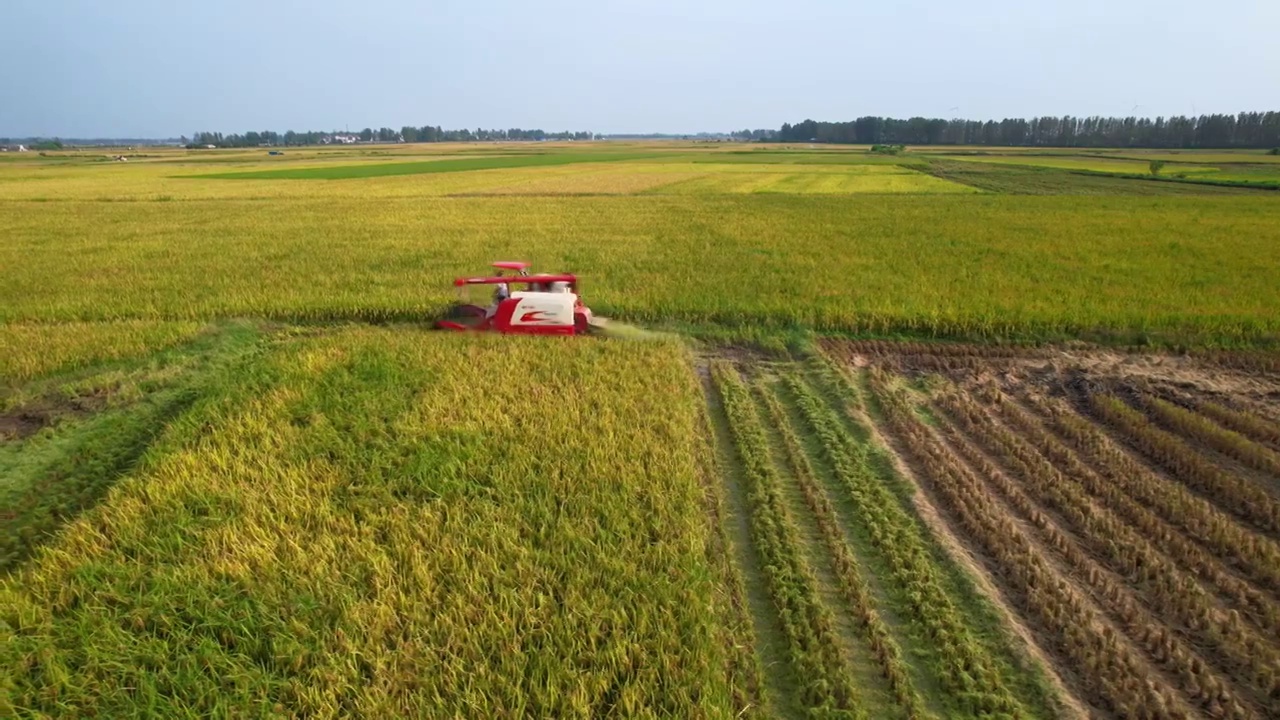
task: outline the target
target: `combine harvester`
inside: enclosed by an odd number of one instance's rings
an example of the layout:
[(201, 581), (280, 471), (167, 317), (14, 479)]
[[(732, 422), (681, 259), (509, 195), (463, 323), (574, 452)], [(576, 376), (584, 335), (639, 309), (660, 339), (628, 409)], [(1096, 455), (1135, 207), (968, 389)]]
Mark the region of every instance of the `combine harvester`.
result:
[[(447, 316), (436, 323), (436, 328), (459, 331), (490, 331), (513, 334), (556, 335), (574, 335), (602, 329), (606, 323), (603, 318), (596, 319), (577, 293), (578, 281), (574, 274), (528, 274), (529, 262), (500, 261), (492, 264), (499, 272), (492, 276), (458, 278), (453, 282), (459, 293), (459, 299)], [(475, 286), (490, 286), (494, 288), (493, 302), (483, 308), (472, 301), (470, 294)], [(527, 289), (510, 291), (512, 285), (522, 286)], [(516, 274), (504, 276), (501, 271), (510, 271)]]

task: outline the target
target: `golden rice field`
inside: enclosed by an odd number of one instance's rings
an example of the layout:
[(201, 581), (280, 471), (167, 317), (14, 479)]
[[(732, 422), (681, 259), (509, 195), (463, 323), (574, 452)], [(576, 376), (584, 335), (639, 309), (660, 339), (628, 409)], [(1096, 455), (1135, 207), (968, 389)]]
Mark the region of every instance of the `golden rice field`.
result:
[(3, 587), (5, 664), (10, 674), (9, 713), (17, 706), (119, 717), (146, 709), (157, 716), (234, 712), (311, 716), (471, 714), (477, 717), (508, 713), (584, 717), (638, 711), (684, 716), (705, 708), (731, 708), (747, 682), (735, 642), (738, 619), (722, 586), (723, 558), (707, 519), (708, 478), (702, 474), (701, 407), (681, 349), (660, 345), (537, 342), (357, 328), (275, 344), (251, 366), (229, 366), (198, 405), (168, 428), (136, 471), (116, 484), (99, 506), (69, 525)]
[[(1146, 180), (1099, 168), (1146, 161), (1141, 150), (1102, 159), (1073, 151), (877, 155), (866, 149), (664, 142), (431, 145), (224, 151), (139, 150), (127, 164), (69, 151), (0, 162), (0, 717), (187, 717), (1206, 718), (1280, 717), (1280, 192), (1240, 186)], [(590, 307), (628, 327), (585, 338), (449, 335), (429, 328), (453, 297), (449, 281), (498, 259), (531, 259), (536, 269), (578, 272)], [(1214, 152), (1198, 162), (1222, 177), (1262, 173), (1253, 154)]]
[(201, 322), (188, 321), (124, 320), (111, 322), (32, 323), (11, 323), (0, 325), (0, 346), (6, 350), (0, 357), (0, 378), (23, 381), (54, 371), (89, 365), (100, 361), (135, 356), (173, 345), (190, 338), (203, 327)]

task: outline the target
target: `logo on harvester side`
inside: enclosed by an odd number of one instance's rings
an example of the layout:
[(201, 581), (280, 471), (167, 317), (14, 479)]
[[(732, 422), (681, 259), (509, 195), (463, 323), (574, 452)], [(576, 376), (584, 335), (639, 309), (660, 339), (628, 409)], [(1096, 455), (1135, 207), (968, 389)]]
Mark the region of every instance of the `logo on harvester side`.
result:
[(529, 323), (547, 320), (549, 318), (542, 317), (546, 311), (538, 310), (534, 310), (522, 314), (519, 320), (522, 323)]

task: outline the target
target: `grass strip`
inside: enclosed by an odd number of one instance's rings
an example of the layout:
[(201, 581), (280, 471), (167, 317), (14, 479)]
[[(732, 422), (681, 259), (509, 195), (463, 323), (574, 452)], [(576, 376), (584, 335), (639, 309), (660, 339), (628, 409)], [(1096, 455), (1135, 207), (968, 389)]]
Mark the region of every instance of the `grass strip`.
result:
[(818, 483), (814, 470), (790, 421), (775, 392), (763, 382), (758, 382), (756, 388), (774, 428), (781, 437), (786, 461), (800, 488), (806, 504), (814, 516), (840, 582), (841, 589), (864, 633), (867, 641), (896, 700), (909, 718), (927, 717), (921, 698), (913, 686), (901, 649), (880, 617), (856, 559), (843, 539), (832, 505)]
[(779, 481), (768, 448), (767, 439), (748, 390), (734, 367), (726, 361), (714, 361), (711, 367), (715, 385), (722, 398), (734, 443), (743, 466), (751, 508), (753, 540), (762, 558), (771, 592), (789, 642), (792, 662), (802, 683), (802, 698), (807, 708), (827, 716), (861, 717), (857, 692), (849, 679), (849, 669), (839, 653), (828, 611), (819, 603), (812, 574), (800, 558), (795, 533), (778, 490)]

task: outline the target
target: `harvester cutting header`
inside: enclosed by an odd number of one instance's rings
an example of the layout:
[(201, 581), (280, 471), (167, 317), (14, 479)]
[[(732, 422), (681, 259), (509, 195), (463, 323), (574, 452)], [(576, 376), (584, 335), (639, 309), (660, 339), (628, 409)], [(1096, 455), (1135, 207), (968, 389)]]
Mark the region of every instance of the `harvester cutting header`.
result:
[[(516, 334), (569, 335), (589, 332), (594, 320), (591, 310), (583, 303), (578, 291), (578, 280), (574, 274), (530, 274), (528, 262), (500, 261), (491, 264), (499, 270), (492, 276), (458, 278), (453, 282), (459, 293), (459, 299), (446, 318), (436, 322), (436, 328), (460, 331), (492, 331)], [(486, 308), (474, 303), (470, 295), (476, 286), (493, 287), (492, 302)], [(511, 291), (512, 284), (524, 288)]]

